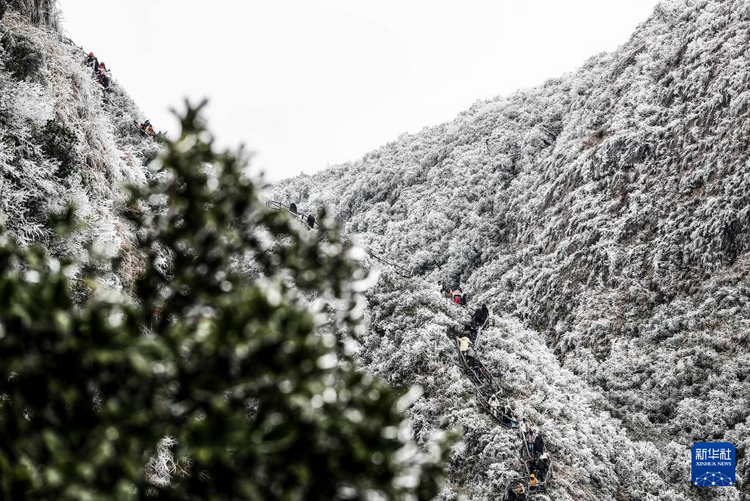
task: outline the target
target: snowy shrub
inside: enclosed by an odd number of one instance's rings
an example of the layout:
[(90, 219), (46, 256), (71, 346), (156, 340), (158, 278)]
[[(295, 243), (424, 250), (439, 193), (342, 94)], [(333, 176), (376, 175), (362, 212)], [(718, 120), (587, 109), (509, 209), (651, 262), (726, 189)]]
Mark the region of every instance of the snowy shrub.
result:
[(77, 166), (79, 160), (77, 156), (77, 136), (66, 126), (55, 120), (49, 120), (40, 132), (38, 141), (44, 153), (50, 158), (58, 161), (59, 165), (55, 173), (56, 176), (63, 179), (69, 177)]
[(17, 80), (40, 79), (40, 71), (44, 64), (44, 54), (39, 48), (34, 46), (33, 42), (28, 38), (22, 35), (14, 35), (6, 32), (0, 39), (0, 43), (4, 50), (4, 55), (3, 62), (5, 66)]
[(35, 24), (45, 24), (50, 26), (57, 27), (59, 19), (56, 4), (56, 0), (3, 0), (9, 10), (14, 10), (28, 18)]

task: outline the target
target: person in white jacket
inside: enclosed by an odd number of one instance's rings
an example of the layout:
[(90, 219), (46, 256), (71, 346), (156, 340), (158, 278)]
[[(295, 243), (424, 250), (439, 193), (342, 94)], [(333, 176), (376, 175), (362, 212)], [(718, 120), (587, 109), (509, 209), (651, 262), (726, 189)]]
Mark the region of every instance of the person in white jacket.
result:
[(469, 349), (472, 344), (471, 340), (468, 337), (465, 336), (458, 338), (459, 345), (459, 349), (462, 355), (462, 356), (466, 356), (466, 353)]
[(497, 417), (498, 410), (500, 405), (499, 399), (497, 397), (496, 393), (493, 393), (490, 398), (489, 397), (488, 403), (490, 407), (490, 412), (491, 412), (493, 416)]
[(525, 440), (530, 430), (529, 424), (528, 423), (525, 417), (524, 417), (520, 426), (520, 430), (524, 437)]

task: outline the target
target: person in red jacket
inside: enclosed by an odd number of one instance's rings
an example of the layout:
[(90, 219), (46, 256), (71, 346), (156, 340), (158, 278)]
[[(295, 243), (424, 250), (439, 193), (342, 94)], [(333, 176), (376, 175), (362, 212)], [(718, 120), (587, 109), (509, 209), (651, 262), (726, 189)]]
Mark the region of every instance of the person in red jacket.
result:
[(109, 76), (104, 72), (100, 72), (98, 76), (98, 81), (102, 86), (105, 90), (109, 90), (110, 84), (111, 84), (111, 80)]

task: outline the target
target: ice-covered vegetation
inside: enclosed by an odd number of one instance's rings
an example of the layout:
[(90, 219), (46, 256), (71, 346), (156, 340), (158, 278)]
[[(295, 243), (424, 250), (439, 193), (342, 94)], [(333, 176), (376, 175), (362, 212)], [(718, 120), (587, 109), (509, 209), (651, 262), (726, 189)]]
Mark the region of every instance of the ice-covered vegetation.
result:
[[(750, 3), (746, 1), (664, 1), (616, 53), (595, 55), (576, 71), (514, 95), (478, 103), (451, 122), (402, 137), (356, 161), (311, 176), (302, 176), (277, 184), (271, 198), (296, 202), (304, 212), (325, 204), (363, 244), (410, 268), (432, 286), (414, 287), (414, 282), (383, 279), (369, 296), (369, 326), (359, 356), (364, 366), (398, 386), (417, 381), (428, 389), (413, 411), (418, 433), (427, 433), (445, 420), (466, 426), (465, 448), (455, 451), (447, 494), (467, 492), (472, 499), (494, 499), (517, 454), (509, 449), (511, 437), (474, 411), (444, 334), (450, 321), (431, 306), (440, 279), (460, 282), (477, 303), (486, 302), (502, 320), (483, 348), (483, 359), (506, 379), (529, 413), (541, 419), (555, 453), (558, 491), (554, 499), (680, 499), (705, 496), (689, 487), (689, 449), (694, 441), (728, 440), (738, 447), (738, 478), (748, 480), (750, 435), (750, 255), (749, 82)], [(742, 482), (738, 488), (721, 490), (722, 500), (750, 494)]]
[[(83, 66), (84, 51), (60, 35), (53, 22), (45, 23), (47, 8), (51, 9), (53, 2), (26, 2), (19, 0), (2, 4), (8, 8), (0, 22), (0, 214), (10, 232), (24, 245), (35, 241), (50, 247), (52, 233), (47, 214), (62, 211), (70, 202), (76, 205), (76, 219), (82, 226), (76, 236), (50, 249), (55, 255), (85, 257), (81, 250), (91, 244), (105, 257), (111, 257), (121, 251), (127, 261), (132, 235), (120, 214), (125, 198), (122, 188), (123, 183), (143, 184), (147, 177), (146, 163), (156, 156), (156, 142), (144, 140), (132, 124), (143, 117), (132, 101), (117, 84), (105, 103), (101, 86), (96, 82), (90, 69)], [(133, 270), (125, 266), (118, 277), (111, 273), (108, 280), (118, 284), (132, 279)], [(94, 261), (82, 264), (95, 266)]]
[[(323, 226), (330, 238), (322, 240), (300, 232), (285, 215), (266, 208), (259, 199), (257, 183), (245, 175), (247, 164), (233, 152), (216, 153), (196, 108), (187, 109), (178, 141), (167, 141), (159, 163), (154, 166), (154, 182), (129, 188), (128, 216), (138, 236), (133, 252), (140, 257), (140, 271), (133, 287), (120, 292), (105, 283), (103, 270), (85, 269), (84, 294), (77, 299), (67, 270), (76, 259), (55, 259), (38, 244), (22, 247), (0, 227), (0, 452), (0, 499), (110, 500), (164, 500), (430, 500), (437, 495), (443, 482), (443, 467), (452, 439), (444, 433), (426, 449), (417, 446), (403, 412), (412, 400), (355, 367), (350, 350), (363, 310), (359, 289), (366, 275), (335, 227)], [(252, 259), (260, 276), (251, 276), (235, 263)], [(55, 226), (57, 231), (72, 224), (69, 211)]]
[[(746, 0), (666, 0), (616, 53), (593, 56), (580, 70), (511, 96), (478, 103), (451, 122), (402, 137), (352, 163), (279, 183), (269, 197), (295, 203), (307, 214), (324, 204), (365, 246), (414, 271), (412, 280), (386, 270), (367, 295), (366, 328), (359, 336), (354, 355), (359, 365), (399, 390), (418, 384), (423, 392), (409, 409), (415, 441), (425, 446), (439, 429), (463, 427), (464, 441), (453, 449), (442, 499), (495, 500), (520, 469), (517, 437), (482, 414), (457, 364), (453, 344), (445, 334), (468, 320), (465, 312), (439, 297), (437, 281), (460, 282), (475, 307), (485, 301), (495, 313), (495, 326), (482, 334), (481, 358), (506, 386), (519, 411), (538, 423), (555, 458), (553, 500), (612, 499), (624, 500), (739, 499), (748, 498), (750, 430), (750, 288), (748, 284), (750, 233), (750, 108), (750, 3)], [(0, 0), (0, 215), (20, 248), (12, 247), (13, 265), (3, 268), (7, 283), (48, 292), (56, 285), (27, 279), (41, 276), (62, 283), (72, 277), (75, 302), (99, 301), (116, 310), (134, 306), (122, 298), (90, 297), (81, 273), (126, 292), (144, 270), (158, 277), (165, 263), (163, 254), (144, 261), (133, 235), (133, 219), (150, 215), (129, 205), (121, 184), (143, 185), (154, 176), (146, 167), (158, 149), (132, 126), (145, 117), (117, 84), (106, 102), (90, 71), (82, 65), (83, 51), (58, 33), (51, 0)], [(132, 482), (145, 481), (132, 470), (146, 464), (155, 493), (190, 471), (190, 419), (168, 431), (149, 425), (150, 441), (134, 442), (126, 454)], [(738, 448), (738, 487), (707, 492), (689, 485), (689, 451), (693, 441), (732, 441)], [(108, 442), (110, 430), (105, 427), (92, 434), (36, 436), (17, 450), (43, 465), (50, 437), (89, 446)], [(28, 276), (16, 266), (33, 241), (56, 257), (73, 257), (77, 265), (61, 274), (47, 266)], [(137, 353), (141, 346), (114, 336), (117, 317), (87, 318), (80, 311), (69, 314), (78, 322), (93, 322), (114, 337), (101, 339), (113, 353)], [(389, 438), (372, 431), (372, 438), (409, 444), (398, 453), (433, 476), (438, 468), (418, 452), (404, 427)], [(55, 238), (49, 212), (61, 212), (73, 202), (78, 231), (65, 239)], [(282, 483), (264, 484), (263, 470), (254, 480), (235, 475), (225, 488), (267, 488), (269, 497), (283, 492)], [(263, 275), (263, 259), (234, 256), (231, 273)], [(34, 466), (22, 487), (59, 477)], [(112, 357), (120, 371), (144, 371), (141, 360)], [(32, 336), (49, 336), (56, 316), (46, 325), (26, 324)], [(396, 490), (413, 493), (416, 476), (406, 472)], [(15, 454), (20, 434), (9, 434), (1, 454)], [(105, 487), (120, 478), (109, 470), (95, 480)], [(214, 318), (200, 308), (186, 312), (212, 325)], [(81, 375), (82, 396), (100, 399)], [(158, 308), (142, 313), (152, 322), (164, 318)], [(39, 371), (64, 367), (32, 360)], [(320, 305), (295, 296), (292, 307)], [(366, 464), (373, 476), (380, 457), (374, 454)], [(288, 235), (264, 251), (284, 250)], [(73, 485), (90, 489), (85, 473)], [(432, 476), (423, 495), (439, 485)], [(111, 461), (111, 457), (91, 455), (91, 461)], [(27, 295), (29, 312), (40, 306)], [(0, 328), (0, 340), (16, 342)], [(327, 437), (317, 444), (330, 453)], [(242, 353), (220, 353), (231, 361)], [(322, 385), (309, 394), (326, 395)], [(156, 448), (150, 456), (139, 446)]]
[(44, 13), (53, 3), (46, 0), (0, 2), (2, 45), (0, 75), (0, 439), (0, 499), (112, 500), (155, 499), (362, 499), (427, 500), (435, 497), (443, 484), (443, 466), (452, 441), (451, 434), (438, 435), (428, 448), (417, 446), (403, 413), (412, 400), (355, 367), (349, 350), (364, 310), (359, 292), (367, 275), (351, 256), (350, 244), (337, 239), (337, 228), (325, 226), (329, 239), (312, 238), (258, 200), (258, 181), (247, 177), (245, 155), (215, 151), (197, 109), (189, 107), (182, 119), (182, 132), (176, 142), (163, 138), (162, 151), (134, 125), (142, 116), (118, 86), (106, 95), (83, 63), (83, 51), (64, 40)]

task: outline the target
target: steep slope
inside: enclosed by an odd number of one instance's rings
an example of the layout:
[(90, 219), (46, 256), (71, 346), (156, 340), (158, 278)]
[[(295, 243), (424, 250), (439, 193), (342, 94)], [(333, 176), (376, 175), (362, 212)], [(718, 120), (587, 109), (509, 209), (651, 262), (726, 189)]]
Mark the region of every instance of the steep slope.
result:
[[(146, 163), (156, 156), (157, 143), (143, 138), (134, 126), (134, 121), (143, 117), (132, 101), (116, 83), (106, 99), (90, 68), (83, 66), (84, 52), (58, 32), (51, 2), (39, 1), (30, 5), (26, 2), (11, 2), (0, 23), (0, 192), (0, 217), (10, 232), (23, 243), (39, 242), (60, 256), (84, 255), (87, 246), (104, 256), (111, 257), (120, 249), (127, 251), (132, 236), (120, 213), (126, 196), (120, 187), (125, 183), (144, 183), (147, 175)], [(84, 226), (74, 237), (63, 242), (55, 240), (47, 213), (63, 211), (71, 203), (75, 204), (77, 220)], [(113, 285), (129, 280), (132, 269), (126, 261), (118, 274), (110, 274)]]
[[(689, 449), (694, 441), (727, 440), (737, 445), (739, 478), (747, 478), (750, 419), (750, 288), (748, 284), (750, 234), (749, 97), (750, 2), (744, 1), (664, 1), (618, 52), (594, 56), (578, 71), (509, 97), (476, 104), (452, 122), (404, 136), (358, 160), (312, 176), (302, 176), (277, 184), (272, 197), (295, 202), (306, 212), (325, 203), (361, 242), (408, 266), (433, 284), (440, 280), (460, 281), (471, 294), (507, 319), (501, 336), (516, 336), (519, 344), (487, 344), (484, 356), (501, 361), (518, 350), (526, 350), (525, 370), (551, 374), (534, 384), (519, 378), (513, 388), (519, 394), (588, 395), (589, 406), (566, 406), (567, 429), (552, 442), (566, 451), (555, 456), (570, 468), (560, 475), (561, 499), (608, 498), (632, 499), (707, 496), (688, 487)], [(370, 295), (371, 325), (363, 340), (362, 363), (401, 386), (426, 375), (417, 361), (433, 355), (432, 337), (444, 339), (439, 320), (424, 319), (425, 326), (414, 325), (413, 312), (403, 307), (386, 308)], [(467, 477), (460, 458), (484, 458), (478, 475), (490, 475), (484, 444), (493, 443), (495, 431), (486, 430), (455, 459), (452, 481), (461, 485)], [(497, 496), (497, 485), (484, 476), (473, 483), (472, 500)], [(407, 305), (414, 295), (413, 286), (403, 282), (388, 290)], [(434, 409), (416, 406), (413, 419), (439, 425)], [(465, 411), (466, 402), (455, 401), (439, 408), (448, 415)], [(720, 493), (728, 500), (750, 491), (742, 484)], [(434, 391), (441, 396), (451, 387), (444, 380)], [(543, 413), (532, 396), (529, 412)], [(579, 457), (585, 449), (595, 451), (590, 458)], [(566, 429), (558, 417), (556, 429)]]

